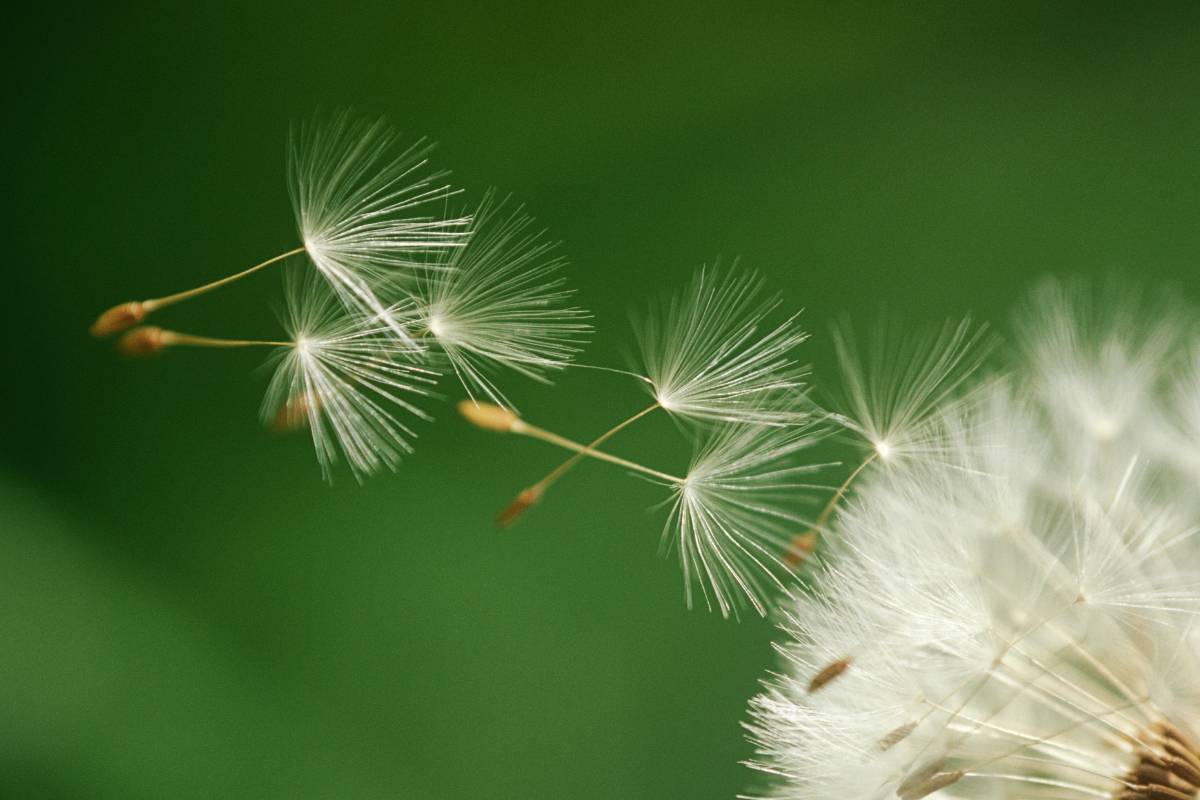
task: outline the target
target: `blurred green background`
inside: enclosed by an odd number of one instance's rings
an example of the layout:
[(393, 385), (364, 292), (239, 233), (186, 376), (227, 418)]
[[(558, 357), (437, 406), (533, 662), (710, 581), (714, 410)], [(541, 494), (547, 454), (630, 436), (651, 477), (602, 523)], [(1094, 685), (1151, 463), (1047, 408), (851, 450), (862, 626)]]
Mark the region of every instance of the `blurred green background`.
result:
[[(882, 301), (917, 322), (965, 313), (1001, 322), (1035, 274), (1122, 271), (1194, 292), (1200, 237), (1200, 6), (1192, 4), (649, 4), (623, 11), (558, 4), (262, 4), (33, 5), (6, 31), (5, 184), (10, 220), (0, 491), (0, 793), (3, 798), (423, 797), (727, 798), (754, 785), (739, 724), (757, 681), (774, 662), (771, 624), (685, 610), (676, 564), (656, 558), (659, 490), (602, 465), (585, 464), (515, 530), (499, 535), (489, 523), (497, 508), (560, 457), (546, 447), (471, 430), (444, 404), (399, 474), (323, 486), (308, 442), (264, 435), (255, 418), (264, 382), (257, 353), (182, 351), (153, 362), (125, 363), (84, 333), (95, 314), (112, 303), (190, 287), (294, 246), (282, 158), (288, 125), (323, 105), (386, 115), (405, 131), (440, 140), (439, 160), (474, 197), (491, 184), (516, 194), (565, 246), (573, 283), (600, 328), (588, 360), (618, 366), (629, 343), (626, 308), (680, 285), (703, 260), (740, 255), (805, 312), (816, 371), (832, 380), (825, 326), (841, 312), (868, 318)], [(577, 371), (551, 389), (508, 380), (524, 413), (549, 428), (583, 439), (645, 403), (636, 388), (618, 377)], [(163, 324), (207, 335), (272, 335), (279, 278), (269, 274), (162, 314)], [(669, 469), (687, 457), (670, 425), (649, 422), (614, 441), (614, 449)]]

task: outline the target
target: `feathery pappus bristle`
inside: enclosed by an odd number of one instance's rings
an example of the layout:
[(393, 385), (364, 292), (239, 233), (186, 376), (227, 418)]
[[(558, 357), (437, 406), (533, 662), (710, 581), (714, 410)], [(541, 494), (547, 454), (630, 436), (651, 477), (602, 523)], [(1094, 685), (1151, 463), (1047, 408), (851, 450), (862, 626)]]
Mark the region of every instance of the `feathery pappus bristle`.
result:
[(431, 212), (453, 192), (443, 181), (446, 173), (433, 170), (427, 160), (434, 145), (422, 140), (406, 148), (398, 147), (399, 136), (385, 121), (360, 119), (345, 111), (312, 119), (295, 127), (289, 146), (289, 185), (299, 234), (309, 258), (347, 308), (375, 316), (402, 339), (409, 339), (409, 331), (390, 316), (386, 303), (378, 297), (379, 287), (413, 279), (417, 271), (439, 268), (438, 259), (448, 250), (460, 247), (467, 241), (469, 218), (441, 218)]
[(676, 416), (701, 420), (779, 425), (802, 422), (807, 414), (797, 404), (804, 396), (806, 368), (795, 359), (794, 349), (808, 338), (797, 325), (797, 314), (771, 326), (766, 320), (781, 303), (780, 297), (762, 296), (763, 280), (751, 271), (741, 270), (735, 265), (726, 271), (719, 266), (702, 267), (684, 291), (645, 316), (633, 317), (641, 368), (649, 381), (649, 390), (660, 407)]
[(564, 368), (581, 349), (583, 338), (591, 329), (586, 311), (566, 305), (573, 293), (560, 273), (566, 263), (528, 214), (490, 190), (474, 212), (466, 245), (451, 252), (440, 269), (429, 271), (418, 278), (415, 291), (421, 327), (432, 337), (469, 395), (507, 406), (511, 405), (490, 376), (500, 368), (510, 369), (538, 381), (547, 382), (546, 372)]
[(797, 424), (786, 426), (728, 423), (711, 430), (698, 445), (685, 479), (672, 485), (671, 510), (663, 532), (664, 548), (677, 550), (684, 575), (687, 604), (693, 604), (697, 587), (707, 606), (729, 617), (746, 605), (765, 616), (770, 595), (782, 593), (793, 567), (787, 556), (794, 536), (812, 523), (801, 511), (813, 486), (808, 478), (821, 467), (794, 458), (820, 440), (821, 431), (811, 425)]
[(838, 361), (840, 394), (832, 417), (865, 443), (879, 461), (888, 462), (910, 457), (938, 458), (944, 448), (938, 429), (938, 418), (955, 401), (995, 344), (985, 325), (974, 326), (969, 319), (946, 323), (932, 333), (908, 334), (897, 323), (885, 319), (875, 326), (866, 349), (859, 349), (852, 326), (846, 321), (831, 330)]
[(324, 476), (331, 479), (333, 467), (343, 456), (357, 479), (383, 468), (395, 469), (403, 455), (412, 451), (409, 441), (416, 433), (396, 417), (401, 414), (430, 419), (412, 400), (430, 395), (438, 374), (412, 362), (415, 351), (392, 333), (390, 326), (377, 318), (348, 312), (324, 283), (305, 271), (300, 277), (287, 273), (284, 325), (292, 343), (273, 357), (274, 371), (263, 405), (262, 418), (268, 426), (279, 420), (281, 414), (294, 416), (302, 407)]

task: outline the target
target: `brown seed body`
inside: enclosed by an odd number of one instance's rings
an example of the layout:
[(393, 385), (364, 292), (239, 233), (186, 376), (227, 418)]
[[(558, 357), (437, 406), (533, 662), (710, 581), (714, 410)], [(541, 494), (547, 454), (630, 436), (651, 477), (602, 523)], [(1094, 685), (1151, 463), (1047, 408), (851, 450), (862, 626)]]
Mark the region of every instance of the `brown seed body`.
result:
[(280, 407), (272, 418), (268, 426), (274, 433), (286, 433), (308, 425), (309, 415), (319, 409), (321, 404), (319, 398), (302, 393), (292, 396)]
[(817, 533), (811, 530), (793, 537), (790, 547), (784, 557), (785, 564), (790, 567), (798, 566), (809, 558), (815, 548), (817, 540)]
[(145, 326), (133, 329), (124, 334), (117, 342), (117, 350), (126, 357), (141, 358), (156, 355), (161, 352), (168, 343), (162, 329), (155, 326)]
[(1155, 743), (1150, 747), (1144, 747), (1135, 752), (1137, 760), (1125, 777), (1127, 788), (1118, 796), (1120, 800), (1192, 800), (1200, 795), (1200, 748), (1184, 733), (1172, 724), (1164, 722), (1159, 724), (1153, 732), (1156, 736), (1145, 737), (1148, 743)]
[(465, 419), (480, 428), (505, 433), (511, 431), (518, 418), (513, 411), (491, 403), (480, 403), (470, 400), (461, 400), (458, 405), (458, 411)]
[(146, 316), (144, 305), (140, 302), (133, 301), (120, 304), (102, 313), (89, 328), (90, 335), (97, 338), (103, 338), (127, 329), (141, 322)]
[(533, 489), (525, 489), (497, 516), (496, 521), (497, 526), (505, 528), (511, 525), (529, 508), (538, 502), (541, 495), (540, 491)]
[(810, 681), (808, 688), (809, 693), (818, 691), (839, 676), (845, 672), (852, 662), (852, 658), (846, 657), (835, 661), (820, 670)]
[(880, 751), (885, 752), (906, 739), (916, 728), (918, 724), (916, 721), (911, 721), (894, 729), (881, 739), (878, 745)]
[(901, 800), (920, 800), (961, 780), (966, 774), (962, 771), (937, 773), (923, 782), (913, 786), (904, 791), (898, 791), (897, 793)]

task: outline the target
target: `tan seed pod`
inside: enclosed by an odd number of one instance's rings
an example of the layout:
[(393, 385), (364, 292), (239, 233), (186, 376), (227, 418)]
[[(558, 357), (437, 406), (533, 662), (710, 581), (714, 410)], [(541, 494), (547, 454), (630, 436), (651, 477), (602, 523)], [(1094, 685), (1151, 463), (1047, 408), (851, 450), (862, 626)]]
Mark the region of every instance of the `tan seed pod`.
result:
[(820, 670), (809, 682), (808, 689), (810, 693), (816, 692), (844, 673), (851, 663), (853, 659), (846, 657), (835, 661)]
[(488, 430), (505, 433), (510, 432), (519, 419), (514, 412), (499, 405), (488, 403), (478, 403), (472, 400), (461, 400), (458, 405), (458, 411), (465, 419), (478, 427)]
[(276, 433), (287, 433), (306, 426), (309, 421), (310, 414), (319, 410), (321, 405), (319, 397), (304, 393), (300, 393), (290, 397), (279, 408), (268, 424), (269, 429)]
[(517, 521), (523, 513), (540, 500), (541, 492), (534, 489), (525, 489), (497, 516), (496, 523), (498, 527), (507, 528)]
[(143, 326), (128, 331), (117, 341), (117, 350), (124, 356), (135, 358), (142, 358), (156, 355), (162, 351), (169, 343), (163, 329), (156, 326)]
[(141, 322), (146, 317), (146, 311), (142, 302), (132, 301), (114, 306), (101, 314), (89, 328), (89, 333), (95, 338), (103, 338), (125, 330)]

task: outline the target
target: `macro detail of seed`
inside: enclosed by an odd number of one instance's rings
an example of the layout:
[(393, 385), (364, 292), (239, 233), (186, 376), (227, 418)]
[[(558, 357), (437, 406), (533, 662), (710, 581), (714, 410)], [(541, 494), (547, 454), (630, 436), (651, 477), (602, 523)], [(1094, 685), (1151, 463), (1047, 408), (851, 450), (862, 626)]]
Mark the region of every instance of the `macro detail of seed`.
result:
[(145, 310), (143, 304), (139, 302), (127, 302), (113, 307), (102, 313), (89, 328), (89, 332), (93, 337), (102, 338), (125, 330), (141, 322), (145, 316)]
[(1193, 740), (1169, 722), (1162, 722), (1140, 739), (1145, 743), (1134, 753), (1136, 761), (1124, 778), (1127, 787), (1117, 796), (1121, 800), (1194, 800), (1200, 796), (1200, 751)]
[(818, 691), (845, 672), (851, 663), (851, 659), (848, 657), (836, 660), (820, 670), (817, 674), (813, 676), (808, 685), (808, 690), (810, 693)]

